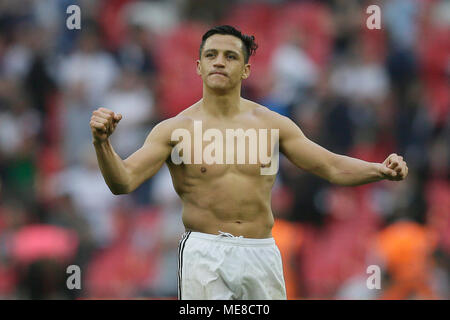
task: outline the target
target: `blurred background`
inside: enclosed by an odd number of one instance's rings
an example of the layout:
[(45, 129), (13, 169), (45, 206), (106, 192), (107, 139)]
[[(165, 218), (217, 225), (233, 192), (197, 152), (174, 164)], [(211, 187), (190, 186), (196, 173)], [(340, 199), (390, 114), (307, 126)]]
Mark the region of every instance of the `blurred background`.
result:
[[(102, 105), (124, 116), (111, 140), (117, 153), (124, 159), (141, 146), (153, 126), (201, 99), (201, 80), (194, 71), (202, 34), (217, 24), (231, 24), (247, 34), (255, 35), (259, 48), (250, 61), (253, 73), (243, 84), (242, 95), (293, 119), (310, 139), (334, 152), (381, 163), (392, 151), (405, 157), (410, 172), (405, 182), (384, 181), (357, 187), (340, 187), (302, 171), (283, 159), (273, 192), (272, 208), (276, 219), (273, 234), (282, 253), (289, 299), (450, 299), (450, 186), (449, 181), (450, 135), (450, 2), (443, 0), (216, 1), (200, 0), (145, 1), (129, 0), (80, 1), (58, 0), (1, 0), (0, 5), (0, 299), (90, 299), (177, 298), (177, 246), (184, 229), (181, 222), (181, 204), (175, 192), (166, 166), (132, 194), (115, 196), (108, 190), (97, 165), (89, 124), (91, 112)], [(381, 30), (368, 30), (366, 8), (373, 3), (381, 7)], [(81, 30), (67, 30), (67, 6), (74, 4), (81, 8)], [(68, 265), (78, 265), (81, 270), (81, 289), (67, 290)], [(381, 289), (367, 289), (368, 266), (377, 265), (381, 270)]]

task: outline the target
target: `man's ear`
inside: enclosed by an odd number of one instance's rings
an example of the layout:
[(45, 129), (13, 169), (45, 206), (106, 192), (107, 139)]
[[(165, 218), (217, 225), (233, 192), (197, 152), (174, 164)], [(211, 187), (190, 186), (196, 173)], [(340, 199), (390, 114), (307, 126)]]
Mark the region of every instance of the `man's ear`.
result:
[(251, 66), (250, 64), (246, 64), (244, 67), (244, 69), (243, 73), (241, 77), (244, 81), (246, 79), (250, 76), (250, 72)]
[(197, 62), (196, 60), (197, 66), (196, 70), (197, 74), (201, 76), (201, 67), (200, 60), (197, 60)]

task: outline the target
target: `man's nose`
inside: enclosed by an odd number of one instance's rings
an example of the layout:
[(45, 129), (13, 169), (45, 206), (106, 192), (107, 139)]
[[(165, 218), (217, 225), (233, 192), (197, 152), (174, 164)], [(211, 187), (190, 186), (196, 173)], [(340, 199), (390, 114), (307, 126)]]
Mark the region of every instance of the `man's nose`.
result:
[(225, 67), (225, 59), (223, 55), (218, 55), (214, 62), (213, 66), (216, 67)]

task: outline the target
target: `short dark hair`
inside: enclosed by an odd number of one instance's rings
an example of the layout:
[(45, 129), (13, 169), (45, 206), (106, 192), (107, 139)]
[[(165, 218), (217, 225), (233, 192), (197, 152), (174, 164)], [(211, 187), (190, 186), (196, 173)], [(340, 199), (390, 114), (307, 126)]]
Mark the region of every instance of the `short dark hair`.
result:
[(209, 30), (202, 36), (202, 40), (199, 51), (199, 56), (200, 58), (206, 40), (210, 37), (215, 34), (230, 35), (234, 36), (240, 39), (243, 43), (244, 59), (245, 63), (248, 63), (250, 56), (254, 55), (255, 52), (258, 47), (255, 41), (255, 37), (243, 34), (240, 31), (233, 27), (228, 25), (222, 25), (214, 27)]

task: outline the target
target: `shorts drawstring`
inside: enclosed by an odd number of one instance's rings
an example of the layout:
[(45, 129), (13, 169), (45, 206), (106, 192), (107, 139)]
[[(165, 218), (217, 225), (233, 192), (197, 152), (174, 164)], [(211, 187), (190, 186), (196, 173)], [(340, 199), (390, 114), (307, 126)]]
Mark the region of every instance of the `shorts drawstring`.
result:
[(219, 231), (219, 235), (217, 236), (221, 237), (222, 236), (234, 238), (243, 238), (242, 234), (241, 236), (235, 236), (229, 233), (223, 232), (219, 230), (218, 233)]

